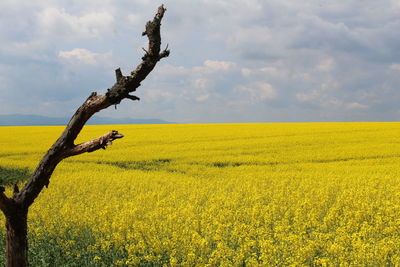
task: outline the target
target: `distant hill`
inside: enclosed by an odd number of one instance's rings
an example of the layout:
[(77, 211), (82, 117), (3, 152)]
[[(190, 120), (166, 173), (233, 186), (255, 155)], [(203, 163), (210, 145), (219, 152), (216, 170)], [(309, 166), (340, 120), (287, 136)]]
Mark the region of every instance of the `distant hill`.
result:
[[(0, 115), (0, 126), (34, 126), (57, 125), (66, 125), (70, 118), (52, 117), (43, 116), (37, 115), (10, 114), (8, 115)], [(157, 119), (143, 119), (121, 118), (111, 118), (94, 116), (86, 123), (89, 125), (97, 125), (120, 124), (168, 124), (172, 123), (163, 120)]]

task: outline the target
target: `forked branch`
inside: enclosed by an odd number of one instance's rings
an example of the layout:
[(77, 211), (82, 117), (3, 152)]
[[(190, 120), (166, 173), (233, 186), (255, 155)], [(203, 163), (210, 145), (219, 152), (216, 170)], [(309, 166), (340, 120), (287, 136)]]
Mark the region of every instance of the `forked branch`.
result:
[(7, 217), (7, 214), (9, 214), (10, 209), (12, 202), (12, 200), (7, 197), (4, 192), (5, 192), (5, 188), (2, 186), (0, 186), (0, 209)]
[(128, 75), (124, 76), (119, 68), (115, 70), (116, 80), (115, 84), (104, 94), (98, 94), (94, 92), (90, 95), (82, 105), (78, 108), (61, 135), (44, 156), (30, 178), (21, 190), (15, 184), (12, 198), (6, 196), (4, 187), (0, 187), (0, 210), (5, 214), (6, 220), (6, 233), (7, 267), (25, 267), (28, 265), (27, 256), (28, 252), (27, 233), (27, 221), (28, 209), (37, 197), (44, 187), (49, 185), (51, 175), (59, 162), (68, 157), (78, 155), (87, 152), (92, 152), (100, 149), (104, 149), (115, 140), (123, 137), (123, 135), (114, 130), (90, 141), (75, 145), (75, 140), (88, 120), (97, 112), (110, 106), (119, 104), (123, 99), (140, 100), (137, 96), (131, 95), (152, 70), (160, 59), (169, 56), (169, 52), (168, 47), (160, 53), (161, 40), (160, 31), (160, 27), (163, 16), (166, 9), (161, 5), (158, 9), (156, 14), (153, 20), (147, 23), (143, 35), (147, 36), (149, 41), (148, 48), (145, 54), (142, 58), (142, 62)]
[[(140, 100), (137, 96), (131, 95), (152, 70), (160, 59), (168, 56), (170, 52), (167, 48), (160, 53), (161, 41), (160, 28), (162, 19), (166, 10), (163, 5), (161, 5), (152, 21), (147, 22), (143, 35), (148, 36), (148, 48), (139, 65), (129, 75), (124, 76), (119, 68), (115, 70), (116, 80), (115, 84), (103, 94), (92, 93), (82, 105), (80, 106), (72, 117), (62, 134), (49, 150), (43, 158), (29, 180), (25, 185), (20, 192), (16, 193), (13, 199), (23, 207), (29, 207), (38, 195), (44, 186), (48, 186), (50, 177), (58, 163), (62, 160), (67, 157), (78, 155), (87, 152), (92, 152), (111, 144), (114, 140), (124, 137), (116, 131), (112, 131), (104, 135), (90, 141), (75, 145), (74, 142), (80, 132), (86, 123), (95, 113), (112, 105), (118, 105), (123, 99)], [(0, 209), (2, 206), (2, 202), (0, 197)]]
[(107, 146), (112, 144), (112, 141), (123, 137), (125, 136), (117, 132), (119, 131), (112, 130), (112, 131), (101, 136), (95, 139), (76, 145), (66, 153), (66, 157), (78, 155), (87, 152), (93, 152), (99, 149), (106, 149)]

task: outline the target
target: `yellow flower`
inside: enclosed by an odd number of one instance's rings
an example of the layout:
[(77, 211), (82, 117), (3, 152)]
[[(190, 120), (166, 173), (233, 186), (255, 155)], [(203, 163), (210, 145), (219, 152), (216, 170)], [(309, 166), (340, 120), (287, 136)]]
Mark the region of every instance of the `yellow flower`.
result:
[[(43, 255), (52, 254), (45, 249), (60, 249), (75, 261), (72, 265), (93, 260), (100, 265), (133, 266), (137, 265), (174, 266), (319, 266), (361, 265), (374, 266), (396, 265), (400, 260), (400, 239), (397, 232), (400, 227), (400, 170), (399, 145), (400, 122), (387, 123), (315, 123), (293, 124), (220, 124), (198, 125), (126, 125), (116, 126), (126, 137), (105, 151), (90, 153), (67, 159), (58, 166), (51, 180), (49, 188), (44, 190), (31, 208), (29, 215), (29, 229), (30, 247)], [(57, 127), (8, 127), (6, 131), (0, 131), (0, 177), (2, 169), (33, 171), (39, 159), (63, 128)], [(87, 126), (77, 142), (83, 142), (110, 130), (110, 126)], [(8, 187), (6, 193), (12, 195), (12, 187)], [(0, 224), (4, 225), (4, 216), (0, 216)]]

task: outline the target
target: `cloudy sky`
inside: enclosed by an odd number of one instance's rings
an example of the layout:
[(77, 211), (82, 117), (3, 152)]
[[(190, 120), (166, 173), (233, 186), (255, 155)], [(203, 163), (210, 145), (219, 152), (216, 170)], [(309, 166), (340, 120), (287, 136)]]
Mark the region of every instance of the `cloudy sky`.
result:
[(70, 116), (92, 91), (103, 92), (114, 83), (114, 69), (120, 67), (126, 75), (140, 62), (147, 39), (141, 36), (145, 23), (153, 17), (158, 6), (163, 2), (167, 9), (162, 26), (163, 45), (169, 44), (171, 55), (160, 63), (137, 91), (140, 102), (125, 101), (117, 108), (103, 111), (98, 115), (110, 117), (155, 118), (184, 123), (233, 122), (372, 121), (398, 121), (400, 116), (400, 0), (307, 0), (303, 1), (291, 0), (166, 0), (162, 2), (146, 0), (34, 0), (0, 0), (0, 114), (33, 114), (62, 117)]

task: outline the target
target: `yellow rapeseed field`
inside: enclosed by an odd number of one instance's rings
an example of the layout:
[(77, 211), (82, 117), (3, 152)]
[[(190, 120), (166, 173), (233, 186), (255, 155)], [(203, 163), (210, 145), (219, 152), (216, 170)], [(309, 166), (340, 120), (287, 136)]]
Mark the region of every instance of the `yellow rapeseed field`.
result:
[[(28, 221), (29, 225), (30, 263), (34, 266), (116, 266), (263, 266), (400, 265), (400, 122), (384, 123), (313, 123), (152, 125), (86, 126), (79, 139), (85, 141), (115, 128), (126, 136), (107, 149), (67, 159), (58, 166), (50, 182), (49, 188), (44, 190), (31, 208)], [(0, 167), (5, 170), (23, 173), (24, 169), (31, 172), (45, 152), (62, 131), (64, 127), (0, 127)], [(1, 244), (0, 259), (4, 260), (4, 244)], [(4, 239), (4, 230), (0, 230), (0, 238)], [(4, 225), (4, 216), (0, 216), (0, 223)]]

